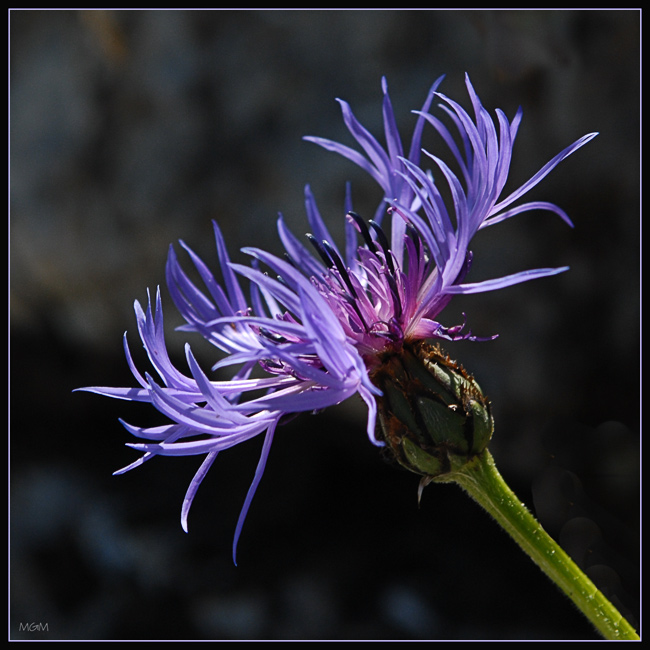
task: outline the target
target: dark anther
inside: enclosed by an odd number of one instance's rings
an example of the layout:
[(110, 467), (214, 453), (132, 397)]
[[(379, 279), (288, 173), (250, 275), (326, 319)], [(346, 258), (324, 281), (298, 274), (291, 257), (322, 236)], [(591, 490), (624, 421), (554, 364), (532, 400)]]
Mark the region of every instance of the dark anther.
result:
[[(340, 280), (349, 293), (345, 298), (355, 311), (366, 331), (368, 331), (368, 326), (364, 319), (357, 303), (358, 295), (352, 283), (348, 272), (343, 262), (340, 257), (331, 245), (326, 241), (319, 243), (313, 235), (307, 234), (308, 238), (327, 267), (331, 269), (336, 268), (339, 274)], [(371, 239), (367, 227), (363, 224), (362, 233), (364, 228), (370, 243), (375, 248), (374, 242)], [(347, 213), (354, 216), (352, 217), (359, 222), (363, 223), (360, 217), (354, 213)]]
[(391, 274), (385, 274), (392, 294), (396, 318), (400, 318), (402, 315), (402, 306), (397, 285), (394, 276)]
[(370, 332), (369, 327), (361, 312), (357, 299), (353, 297), (348, 295), (349, 296), (343, 296), (344, 300), (350, 305), (358, 317), (366, 333)]
[(274, 333), (265, 328), (260, 328), (260, 333), (267, 339), (276, 343), (284, 343), (289, 340), (284, 337)]
[(408, 235), (413, 242), (415, 246), (416, 250), (416, 255), (419, 259), (421, 246), (421, 241), (420, 237), (415, 228), (410, 222), (406, 222), (406, 231)]
[(325, 250), (338, 270), (342, 280), (350, 293), (355, 298), (359, 298), (352, 284), (348, 273), (343, 262), (335, 250), (325, 241), (323, 241), (323, 246)]
[(290, 285), (287, 282), (281, 275), (276, 275), (276, 280), (281, 284), (286, 287), (291, 289)]
[(326, 267), (330, 268), (333, 267), (333, 262), (323, 247), (313, 235), (307, 233), (306, 237), (308, 238), (311, 244), (312, 244), (324, 263)]
[(361, 234), (369, 249), (374, 252), (376, 251), (376, 245), (371, 236), (369, 230), (364, 221), (357, 213), (351, 211), (347, 213), (347, 217), (355, 222), (359, 231)]
[(383, 231), (379, 225), (375, 222), (371, 220), (369, 224), (373, 229), (377, 236), (378, 241), (384, 253), (385, 259), (388, 267), (391, 274), (395, 274), (395, 270), (392, 259), (392, 255), (390, 251), (389, 243)]
[(289, 254), (290, 253), (285, 252), (284, 254), (284, 258), (293, 268), (297, 268), (295, 263), (293, 259)]

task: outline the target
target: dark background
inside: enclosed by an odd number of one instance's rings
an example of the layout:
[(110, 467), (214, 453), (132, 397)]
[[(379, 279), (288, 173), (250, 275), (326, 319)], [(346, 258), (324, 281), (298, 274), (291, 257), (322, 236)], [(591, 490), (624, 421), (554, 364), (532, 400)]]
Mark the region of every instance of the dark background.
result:
[[(447, 350), (475, 374), (494, 404), (497, 429), (491, 448), (502, 474), (550, 532), (636, 625), (639, 619), (640, 247), (639, 195), (640, 13), (636, 11), (12, 11), (10, 15), (11, 202), (10, 233), (10, 484), (11, 604), (8, 635), (16, 639), (596, 639), (589, 624), (494, 523), (454, 486), (430, 486), (417, 508), (417, 478), (386, 464), (365, 436), (363, 405), (355, 400), (314, 417), (302, 416), (280, 430), (241, 538), (237, 568), (229, 554), (234, 526), (259, 455), (260, 439), (221, 454), (198, 492), (186, 536), (179, 525), (181, 498), (201, 459), (158, 459), (122, 477), (110, 474), (136, 457), (117, 418), (144, 425), (157, 421), (151, 409), (71, 390), (82, 385), (133, 385), (122, 352), (122, 332), (139, 349), (131, 305), (163, 281), (167, 246), (181, 237), (208, 261), (216, 261), (210, 219), (218, 219), (234, 259), (243, 244), (279, 251), (274, 219), (281, 210), (298, 236), (304, 232), (303, 187), (308, 181), (332, 230), (340, 235), (344, 182), (352, 180), (356, 211), (369, 218), (379, 198), (371, 182), (351, 164), (300, 139), (306, 134), (348, 141), (335, 97), (347, 99), (366, 127), (381, 135), (381, 76), (385, 74), (404, 135), (432, 82), (445, 72), (443, 92), (467, 105), (463, 74), (468, 72), (487, 110), (502, 107), (511, 118), (521, 103), (525, 112), (512, 163), (512, 189), (558, 152), (588, 131), (601, 135), (560, 165), (529, 197), (553, 201), (567, 210), (577, 226), (572, 230), (551, 214), (530, 213), (477, 236), (473, 281), (536, 267), (570, 265), (569, 273), (493, 293), (456, 299), (440, 317), (446, 326), (460, 322), (464, 310), (475, 334), (501, 334), (495, 342), (451, 344)], [(170, 350), (183, 368), (183, 338), (170, 330), (179, 323), (163, 287)], [(197, 355), (209, 366), (212, 352), (190, 338)], [(19, 632), (20, 623), (42, 623), (46, 632)]]

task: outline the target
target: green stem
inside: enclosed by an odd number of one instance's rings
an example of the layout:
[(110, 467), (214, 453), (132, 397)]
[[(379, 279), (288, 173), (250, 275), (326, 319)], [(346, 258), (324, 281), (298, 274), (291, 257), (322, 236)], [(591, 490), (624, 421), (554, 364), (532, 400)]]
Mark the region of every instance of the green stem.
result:
[(436, 482), (456, 482), (501, 525), (531, 558), (547, 575), (575, 604), (607, 640), (640, 640), (636, 631), (596, 587), (563, 550), (544, 530), (526, 507), (507, 486), (497, 469), (487, 449), (459, 470), (436, 478)]

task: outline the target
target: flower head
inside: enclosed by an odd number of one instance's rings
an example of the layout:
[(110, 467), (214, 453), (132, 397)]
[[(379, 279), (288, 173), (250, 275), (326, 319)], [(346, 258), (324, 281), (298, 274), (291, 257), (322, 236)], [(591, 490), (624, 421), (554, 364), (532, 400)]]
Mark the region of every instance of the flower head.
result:
[[(473, 115), (437, 91), (441, 78), (432, 86), (417, 120), (408, 155), (404, 155), (385, 80), (382, 81), (386, 149), (356, 119), (347, 103), (340, 101), (345, 123), (362, 151), (321, 138), (306, 138), (347, 158), (367, 171), (385, 194), (374, 220), (366, 222), (347, 205), (345, 248), (339, 249), (323, 221), (308, 187), (304, 195), (311, 233), (303, 243), (278, 219), (278, 232), (286, 253), (283, 259), (257, 248), (243, 249), (253, 259), (249, 266), (231, 263), (218, 225), (213, 224), (222, 281), (181, 241), (204, 286), (199, 287), (185, 272), (171, 246), (165, 274), (172, 299), (186, 322), (181, 330), (197, 332), (225, 354), (212, 368), (238, 367), (230, 380), (214, 380), (202, 369), (186, 344), (187, 371), (178, 370), (170, 360), (165, 345), (160, 291), (145, 309), (135, 302), (138, 332), (156, 375), (140, 372), (132, 359), (125, 334), (124, 343), (127, 361), (138, 385), (133, 388), (90, 387), (85, 390), (127, 400), (149, 402), (170, 420), (167, 425), (143, 428), (122, 422), (126, 429), (142, 442), (130, 443), (142, 456), (117, 473), (125, 472), (158, 455), (196, 455), (205, 457), (185, 496), (181, 515), (182, 527), (187, 530), (187, 514), (198, 487), (219, 452), (263, 433), (264, 439), (259, 463), (237, 524), (233, 546), (233, 558), (248, 508), (262, 475), (277, 426), (290, 415), (323, 409), (358, 394), (368, 406), (367, 435), (376, 446), (385, 444), (376, 435), (377, 401), (383, 394), (372, 379), (383, 358), (425, 339), (477, 339), (461, 325), (446, 327), (436, 320), (453, 295), (486, 291), (561, 272), (566, 268), (539, 269), (472, 283), (464, 282), (471, 265), (470, 241), (477, 231), (528, 210), (551, 210), (570, 223), (562, 209), (548, 202), (514, 203), (565, 158), (597, 134), (588, 134), (561, 152), (519, 188), (502, 199), (521, 111), (509, 122), (501, 110), (496, 112), (496, 125), (466, 79)], [(438, 132), (461, 174), (457, 176), (443, 159), (421, 149), (422, 132), (429, 125)], [(435, 97), (452, 124), (451, 129), (429, 111)], [(390, 215), (390, 238), (381, 220), (384, 213)], [(442, 186), (453, 199), (447, 204), (443, 198)], [(246, 280), (250, 288), (247, 298), (241, 283)], [(423, 169), (421, 158), (429, 163), (433, 170)]]

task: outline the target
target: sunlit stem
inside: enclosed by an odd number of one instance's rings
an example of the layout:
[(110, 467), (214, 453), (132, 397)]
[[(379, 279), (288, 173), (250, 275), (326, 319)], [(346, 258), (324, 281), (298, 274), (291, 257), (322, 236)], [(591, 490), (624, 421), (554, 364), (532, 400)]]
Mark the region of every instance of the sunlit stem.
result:
[(509, 488), (498, 471), (491, 455), (486, 449), (463, 467), (451, 473), (435, 478), (435, 482), (456, 482), (500, 524), (543, 571), (574, 603), (607, 640), (639, 640), (638, 634), (630, 624), (605, 597), (563, 550), (545, 531), (526, 507)]

